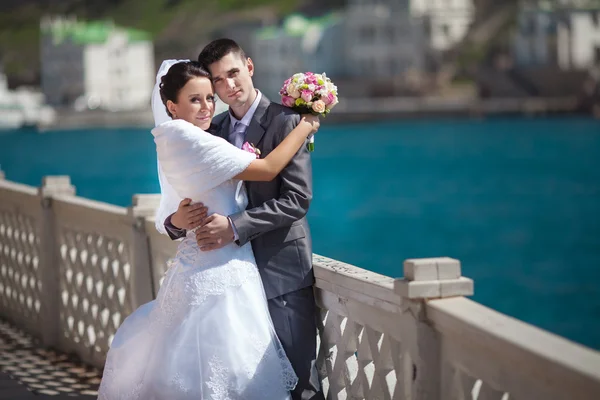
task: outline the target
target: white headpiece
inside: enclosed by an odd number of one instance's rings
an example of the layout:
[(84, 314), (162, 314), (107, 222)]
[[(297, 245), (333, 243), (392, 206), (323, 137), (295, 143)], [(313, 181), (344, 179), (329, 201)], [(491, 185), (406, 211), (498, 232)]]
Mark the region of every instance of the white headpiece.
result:
[[(157, 158), (158, 174), (161, 190), (161, 197), (160, 204), (155, 214), (155, 226), (160, 233), (167, 234), (166, 230), (164, 226), (164, 222), (167, 217), (176, 211), (182, 199), (177, 194), (173, 187), (168, 182), (164, 173), (161, 168)], [(167, 73), (171, 66), (180, 62), (188, 62), (191, 60), (164, 60), (158, 71), (155, 84), (152, 95), (151, 102), (155, 125), (156, 126), (171, 120), (161, 99), (160, 92), (160, 88), (161, 78)]]

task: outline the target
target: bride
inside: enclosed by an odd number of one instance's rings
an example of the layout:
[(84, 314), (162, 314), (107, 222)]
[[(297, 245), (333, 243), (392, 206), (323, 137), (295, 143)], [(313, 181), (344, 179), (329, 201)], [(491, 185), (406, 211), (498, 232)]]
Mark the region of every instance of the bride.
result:
[[(274, 331), (261, 281), (250, 243), (240, 247), (232, 243), (218, 250), (201, 252), (197, 246), (193, 232), (188, 232), (171, 261), (156, 299), (138, 308), (119, 327), (109, 350), (99, 393), (99, 400), (208, 400), (282, 400), (291, 398), (289, 392), (296, 386), (297, 378)], [(196, 62), (164, 61), (159, 71), (153, 97), (153, 111), (158, 125), (152, 130), (158, 156), (162, 198), (157, 216), (186, 197), (204, 203), (211, 212), (228, 215), (244, 209), (248, 203), (242, 180), (270, 181), (285, 167), (311, 134), (315, 133), (319, 126), (318, 116), (306, 115), (282, 143), (263, 159), (258, 159), (254, 153), (239, 149), (223, 139), (207, 133), (214, 111), (214, 93), (209, 74)], [(163, 104), (157, 105), (158, 92)]]

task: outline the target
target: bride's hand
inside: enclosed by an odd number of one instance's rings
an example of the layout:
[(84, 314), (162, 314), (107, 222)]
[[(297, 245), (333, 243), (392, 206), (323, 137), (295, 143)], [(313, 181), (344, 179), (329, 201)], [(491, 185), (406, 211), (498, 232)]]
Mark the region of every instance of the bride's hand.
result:
[(302, 114), (300, 123), (307, 124), (310, 126), (311, 130), (311, 134), (313, 134), (317, 132), (320, 127), (320, 121), (319, 116), (318, 116), (311, 114)]
[(176, 228), (181, 229), (191, 230), (199, 226), (203, 220), (207, 215), (207, 208), (201, 203), (191, 204), (191, 199), (187, 198), (181, 201), (176, 212), (171, 216), (171, 224), (175, 226)]

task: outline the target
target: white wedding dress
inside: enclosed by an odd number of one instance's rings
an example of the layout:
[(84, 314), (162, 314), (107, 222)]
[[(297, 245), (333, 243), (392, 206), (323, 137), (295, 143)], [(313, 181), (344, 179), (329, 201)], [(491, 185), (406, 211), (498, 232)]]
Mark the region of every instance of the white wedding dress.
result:
[[(176, 255), (171, 261), (156, 299), (134, 311), (118, 329), (109, 351), (99, 392), (99, 400), (243, 400), (289, 400), (289, 391), (295, 387), (297, 378), (274, 331), (261, 281), (250, 244), (240, 247), (232, 243), (218, 250), (201, 253), (192, 232), (180, 244)], [(185, 121), (176, 120), (163, 123), (153, 130), (160, 164), (166, 177), (179, 196), (202, 202), (209, 208), (209, 212), (227, 215), (246, 209), (247, 199), (243, 183), (232, 178), (247, 168), (256, 155), (241, 150)]]

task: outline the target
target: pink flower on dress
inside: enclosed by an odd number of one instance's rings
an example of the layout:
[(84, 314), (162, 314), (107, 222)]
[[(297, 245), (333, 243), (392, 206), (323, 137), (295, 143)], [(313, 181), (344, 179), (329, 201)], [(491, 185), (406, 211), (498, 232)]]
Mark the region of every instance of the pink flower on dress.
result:
[(245, 142), (242, 147), (241, 149), (248, 152), (255, 154), (256, 158), (259, 159), (261, 153), (259, 149), (255, 147), (252, 143), (246, 142)]

